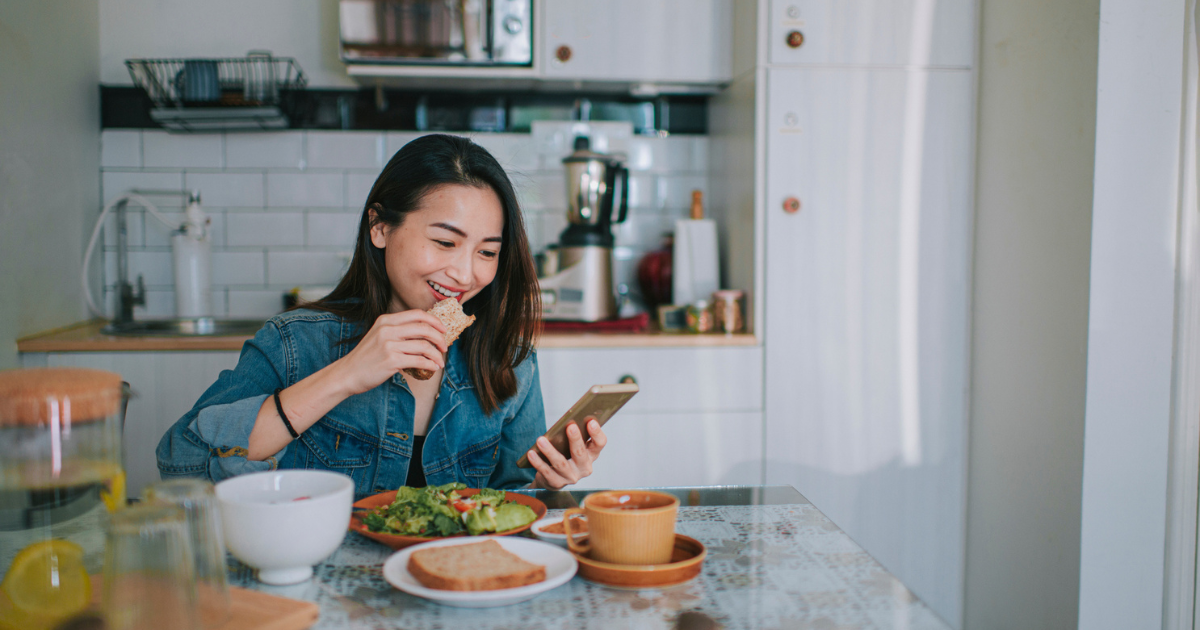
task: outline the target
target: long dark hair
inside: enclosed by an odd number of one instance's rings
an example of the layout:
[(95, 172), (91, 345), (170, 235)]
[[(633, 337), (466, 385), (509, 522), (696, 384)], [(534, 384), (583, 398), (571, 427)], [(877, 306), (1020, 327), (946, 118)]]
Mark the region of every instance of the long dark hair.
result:
[(467, 138), (436, 134), (417, 138), (400, 149), (386, 165), (370, 191), (362, 215), (353, 257), (347, 272), (330, 295), (302, 307), (330, 312), (361, 325), (361, 330), (350, 342), (359, 340), (380, 315), (387, 313), (393, 291), (386, 271), (384, 250), (374, 246), (369, 235), (373, 224), (370, 210), (375, 210), (375, 220), (395, 230), (434, 188), (448, 184), (491, 188), (500, 199), (504, 220), (497, 273), (492, 282), (462, 307), (477, 320), (459, 338), (467, 360), (469, 374), (484, 412), (489, 413), (518, 390), (514, 369), (530, 355), (540, 326), (540, 298), (535, 270), (518, 201), (508, 175), (490, 153)]

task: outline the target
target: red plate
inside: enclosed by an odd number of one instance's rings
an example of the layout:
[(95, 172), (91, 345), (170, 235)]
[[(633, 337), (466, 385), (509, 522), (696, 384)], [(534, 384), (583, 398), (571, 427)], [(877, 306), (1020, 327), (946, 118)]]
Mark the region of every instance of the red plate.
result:
[[(349, 529), (396, 550), (415, 544), (450, 537), (432, 536), (415, 536), (388, 534), (369, 531), (357, 514), (352, 514)], [(536, 518), (526, 525), (501, 532), (482, 535), (489, 536), (505, 536), (519, 533), (527, 530), (536, 522), (544, 518), (547, 511), (546, 505), (539, 500), (528, 496), (506, 491), (504, 499), (527, 506), (534, 511)], [(397, 490), (369, 496), (352, 504), (356, 510), (369, 509), (390, 504), (394, 501)], [(462, 498), (476, 495), (480, 490), (470, 488), (456, 491)], [(465, 536), (465, 532), (454, 536)]]

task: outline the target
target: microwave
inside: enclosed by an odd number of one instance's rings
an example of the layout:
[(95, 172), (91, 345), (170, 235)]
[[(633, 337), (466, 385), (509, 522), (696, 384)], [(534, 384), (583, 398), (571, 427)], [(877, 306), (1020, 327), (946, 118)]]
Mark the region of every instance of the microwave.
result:
[(418, 66), (478, 66), (531, 67), (533, 43), (532, 0), (339, 0), (341, 59), (349, 64), (413, 65)]

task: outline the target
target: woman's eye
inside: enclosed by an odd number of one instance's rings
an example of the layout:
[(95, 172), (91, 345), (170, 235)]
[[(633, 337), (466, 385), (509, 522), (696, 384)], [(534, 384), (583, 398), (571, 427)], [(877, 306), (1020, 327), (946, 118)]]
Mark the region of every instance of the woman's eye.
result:
[(441, 246), (446, 247), (453, 247), (454, 243), (449, 241), (437, 240), (434, 241)]
[(486, 250), (482, 250), (480, 253), (486, 258), (492, 259), (498, 257), (498, 252), (494, 251)]

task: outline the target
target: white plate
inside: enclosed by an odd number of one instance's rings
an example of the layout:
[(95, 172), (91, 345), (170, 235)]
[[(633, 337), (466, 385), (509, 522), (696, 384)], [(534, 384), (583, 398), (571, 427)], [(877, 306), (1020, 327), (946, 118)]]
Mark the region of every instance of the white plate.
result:
[[(401, 591), (448, 606), (477, 608), (503, 606), (521, 602), (565, 583), (575, 575), (578, 565), (573, 555), (558, 546), (548, 543), (516, 537), (461, 537), (429, 542), (404, 548), (388, 558), (383, 567), (383, 575), (386, 581)], [(546, 579), (538, 583), (514, 588), (485, 591), (452, 591), (426, 588), (408, 572), (407, 567), (409, 558), (414, 551), (439, 546), (451, 546), (493, 540), (506, 550), (529, 562), (546, 566)]]

